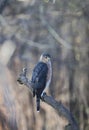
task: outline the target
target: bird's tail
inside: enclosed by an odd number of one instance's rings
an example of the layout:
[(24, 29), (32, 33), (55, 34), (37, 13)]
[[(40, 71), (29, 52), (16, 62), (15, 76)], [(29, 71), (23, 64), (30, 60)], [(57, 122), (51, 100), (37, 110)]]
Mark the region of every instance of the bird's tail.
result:
[(37, 109), (38, 113), (40, 110), (40, 97), (37, 95), (36, 99)]

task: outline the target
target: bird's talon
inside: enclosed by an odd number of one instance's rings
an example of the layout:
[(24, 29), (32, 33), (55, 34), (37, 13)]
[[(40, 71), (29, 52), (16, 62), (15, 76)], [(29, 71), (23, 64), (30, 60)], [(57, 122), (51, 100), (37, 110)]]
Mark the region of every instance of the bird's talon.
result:
[(43, 102), (44, 101), (44, 97), (46, 94), (46, 92), (44, 92), (41, 94), (41, 98)]

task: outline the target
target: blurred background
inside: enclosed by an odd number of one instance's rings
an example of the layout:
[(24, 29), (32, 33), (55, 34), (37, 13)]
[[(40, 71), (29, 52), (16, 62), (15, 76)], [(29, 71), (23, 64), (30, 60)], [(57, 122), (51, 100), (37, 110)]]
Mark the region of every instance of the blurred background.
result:
[(23, 85), (19, 85), (17, 82), (18, 77), (23, 67), (28, 67), (28, 74), (29, 80), (31, 77), (32, 70), (38, 60), (42, 52), (48, 52), (52, 57), (53, 75), (52, 82), (49, 89), (48, 94), (54, 97), (57, 101), (61, 101), (73, 114), (79, 125), (81, 130), (89, 130), (89, 1), (87, 0), (26, 0), (0, 0), (0, 130), (59, 130), (64, 130), (65, 125), (68, 123), (66, 119), (58, 116), (58, 115), (53, 108), (41, 101), (41, 108), (40, 113), (37, 113), (35, 100), (27, 87)]

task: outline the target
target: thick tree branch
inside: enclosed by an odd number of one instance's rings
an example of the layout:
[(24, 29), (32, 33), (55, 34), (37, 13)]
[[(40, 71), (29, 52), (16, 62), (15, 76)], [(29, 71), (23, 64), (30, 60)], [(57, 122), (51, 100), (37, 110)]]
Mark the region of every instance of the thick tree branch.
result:
[[(79, 130), (78, 126), (72, 114), (61, 102), (57, 102), (53, 97), (45, 95), (47, 94), (45, 92), (42, 96), (41, 100), (42, 98), (42, 102), (43, 101), (53, 107), (58, 113), (60, 115), (64, 117), (68, 120), (70, 125), (68, 125), (67, 129), (70, 130)], [(32, 85), (30, 81), (31, 80), (28, 80), (27, 76), (26, 78), (27, 69), (25, 68), (23, 68), (23, 70), (21, 74), (20, 74), (18, 79), (16, 80), (21, 84), (22, 84), (26, 85), (29, 89), (30, 91), (31, 89), (31, 93), (33, 88), (31, 87)]]

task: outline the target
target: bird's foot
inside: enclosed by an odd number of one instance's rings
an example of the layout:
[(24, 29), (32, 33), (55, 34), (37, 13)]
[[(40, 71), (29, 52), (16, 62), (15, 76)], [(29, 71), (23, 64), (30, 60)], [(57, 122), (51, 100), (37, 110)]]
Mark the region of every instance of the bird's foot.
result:
[(41, 95), (41, 100), (44, 101), (44, 97), (46, 94), (46, 92), (43, 92)]

